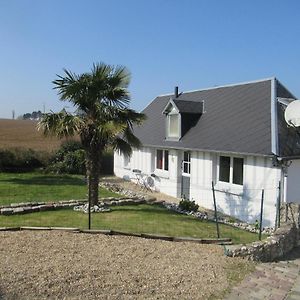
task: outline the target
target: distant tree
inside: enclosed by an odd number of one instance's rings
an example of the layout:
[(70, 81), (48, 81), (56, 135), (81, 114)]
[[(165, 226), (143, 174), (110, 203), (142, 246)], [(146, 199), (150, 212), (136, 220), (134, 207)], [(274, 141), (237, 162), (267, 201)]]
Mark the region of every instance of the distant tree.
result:
[(41, 111), (40, 110), (38, 111), (34, 111), (31, 113), (26, 113), (23, 115), (23, 119), (26, 120), (40, 120), (42, 118), (42, 114), (43, 115)]
[(104, 152), (108, 147), (118, 150), (127, 155), (131, 155), (132, 147), (139, 147), (141, 144), (139, 140), (132, 132), (133, 124), (140, 124), (144, 119), (144, 115), (128, 108), (130, 100), (128, 89), (127, 90), (130, 80), (130, 73), (125, 67), (121, 66), (115, 67), (102, 63), (100, 64), (95, 64), (90, 72), (78, 75), (67, 70), (64, 70), (64, 76), (59, 76), (53, 82), (62, 101), (69, 101), (77, 108), (77, 114), (71, 114), (63, 110), (58, 113), (50, 113), (44, 114), (42, 120), (38, 123), (38, 128), (43, 130), (45, 135), (54, 135), (61, 138), (70, 136), (79, 135), (85, 154), (89, 193), (88, 194), (90, 204), (95, 206), (98, 202), (98, 191), (99, 179), (101, 168), (101, 159)]
[(31, 113), (25, 113), (23, 116), (24, 121), (25, 120), (27, 120), (31, 119)]

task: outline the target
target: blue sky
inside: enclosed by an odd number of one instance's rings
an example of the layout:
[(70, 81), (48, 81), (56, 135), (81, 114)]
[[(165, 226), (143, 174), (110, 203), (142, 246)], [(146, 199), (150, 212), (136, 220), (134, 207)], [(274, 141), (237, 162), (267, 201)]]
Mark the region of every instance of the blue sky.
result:
[(93, 63), (102, 61), (109, 64), (119, 64), (127, 66), (132, 74), (130, 89), (132, 98), (131, 107), (141, 111), (156, 95), (172, 92), (176, 85), (183, 91), (252, 80), (275, 76), (300, 98), (300, 0), (253, 0), (249, 1), (233, 0), (125, 0), (94, 1), (62, 0), (0, 0), (0, 118), (11, 118), (13, 108), (17, 115), (42, 109), (58, 111), (68, 103), (60, 102), (51, 82), (65, 68), (78, 73), (89, 71)]

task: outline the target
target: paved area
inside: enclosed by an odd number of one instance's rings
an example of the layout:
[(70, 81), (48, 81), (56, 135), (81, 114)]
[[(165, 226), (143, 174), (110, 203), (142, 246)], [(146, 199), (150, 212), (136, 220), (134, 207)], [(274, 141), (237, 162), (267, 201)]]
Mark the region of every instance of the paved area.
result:
[(283, 259), (277, 262), (258, 264), (255, 271), (249, 275), (237, 286), (233, 288), (231, 292), (227, 295), (225, 299), (236, 300), (252, 299), (257, 300), (265, 299), (280, 300), (300, 300), (300, 247), (298, 247)]

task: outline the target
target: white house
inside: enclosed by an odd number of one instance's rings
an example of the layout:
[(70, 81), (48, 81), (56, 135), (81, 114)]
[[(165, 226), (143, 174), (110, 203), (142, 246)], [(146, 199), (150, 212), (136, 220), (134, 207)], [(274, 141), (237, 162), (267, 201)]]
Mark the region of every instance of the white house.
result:
[(152, 175), (154, 189), (178, 198), (184, 197), (195, 200), (200, 206), (213, 209), (212, 181), (214, 185), (217, 205), (219, 210), (249, 222), (259, 219), (262, 189), (264, 189), (264, 207), (263, 222), (264, 226), (273, 226), (276, 218), (276, 207), (279, 202), (300, 202), (300, 136), (296, 129), (287, 125), (284, 119), (284, 112), (287, 105), (297, 98), (275, 78), (266, 79), (179, 93), (177, 87), (174, 94), (158, 96), (144, 109), (147, 119), (142, 126), (134, 128), (134, 132), (144, 145), (141, 149), (134, 149), (132, 157), (124, 157), (116, 152), (114, 158), (114, 171), (117, 176), (129, 179), (136, 177), (132, 170), (140, 170), (145, 177)]

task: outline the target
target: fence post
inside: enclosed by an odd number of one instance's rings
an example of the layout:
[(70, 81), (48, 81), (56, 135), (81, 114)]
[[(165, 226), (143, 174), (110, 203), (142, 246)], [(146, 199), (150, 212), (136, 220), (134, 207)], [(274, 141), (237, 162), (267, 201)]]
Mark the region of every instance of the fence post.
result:
[(215, 217), (217, 232), (217, 237), (220, 238), (219, 226), (218, 222), (217, 211), (216, 203), (215, 194), (214, 186), (214, 182), (212, 180), (212, 189), (213, 195), (214, 207)]
[(277, 204), (276, 212), (275, 229), (279, 228), (280, 226), (280, 219), (281, 215), (280, 217), (281, 201), (281, 183), (279, 180), (278, 191), (277, 203), (276, 206)]
[(90, 205), (91, 207), (90, 201), (89, 199), (88, 210), (88, 228), (90, 231), (91, 227), (91, 208)]
[(262, 226), (263, 216), (263, 212), (264, 196), (264, 189), (262, 189), (261, 202), (261, 208), (260, 217), (259, 232), (259, 240), (261, 240)]
[(88, 182), (88, 228), (90, 231), (91, 227), (91, 195), (90, 180)]

